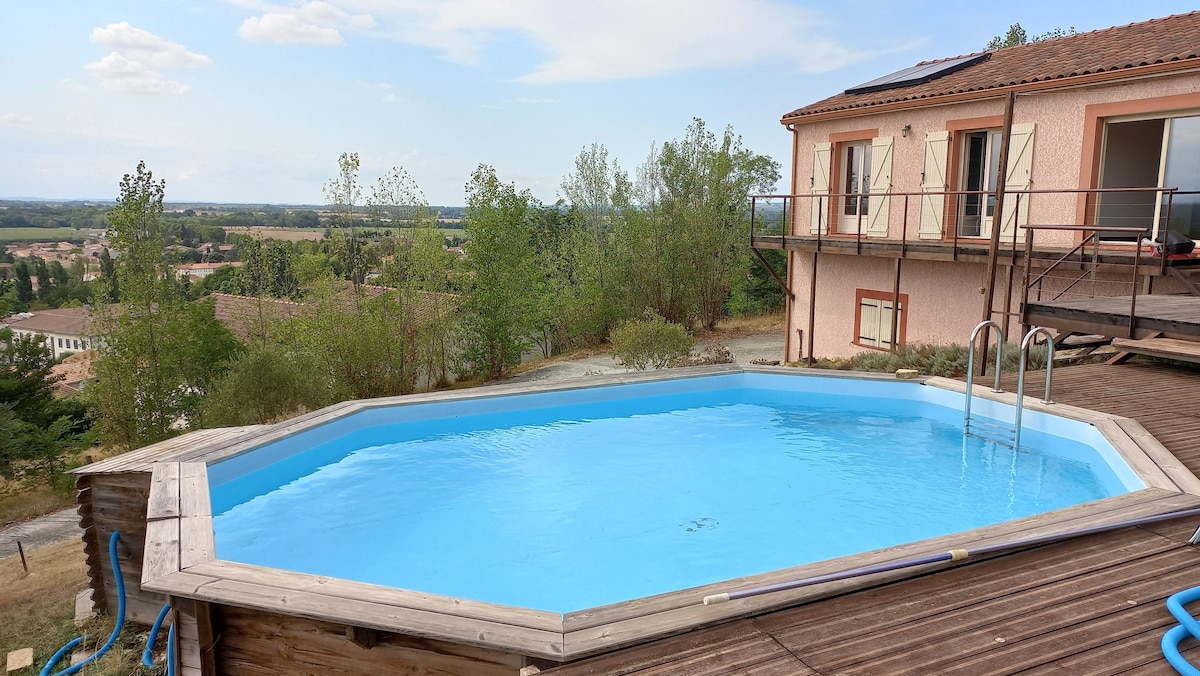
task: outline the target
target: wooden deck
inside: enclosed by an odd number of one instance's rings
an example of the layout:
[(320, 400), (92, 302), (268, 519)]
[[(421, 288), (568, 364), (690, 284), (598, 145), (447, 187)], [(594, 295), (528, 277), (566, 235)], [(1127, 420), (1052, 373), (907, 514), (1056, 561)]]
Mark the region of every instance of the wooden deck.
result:
[[(686, 674), (698, 676), (722, 674), (795, 675), (908, 674), (1122, 674), (1130, 676), (1175, 675), (1158, 648), (1161, 635), (1175, 623), (1163, 604), (1167, 595), (1200, 584), (1200, 549), (1186, 545), (1197, 519), (1176, 520), (1086, 537), (975, 563), (669, 638), (543, 671), (556, 676), (603, 674)], [(1200, 369), (1131, 363), (1123, 366), (1089, 365), (1056, 370), (1053, 397), (1061, 402), (1136, 419), (1193, 472), (1200, 472), (1200, 414), (1193, 401), (1200, 393)], [(1184, 654), (1200, 665), (1200, 646), (1188, 640)], [(1029, 373), (1028, 390), (1040, 393), (1042, 373)]]
[(1130, 322), (1131, 296), (1068, 299), (1042, 302), (1030, 302), (1025, 306), (1023, 320), (1026, 324), (1050, 327), (1060, 331), (1132, 338), (1143, 338), (1158, 335), (1173, 339), (1200, 340), (1200, 296), (1184, 295), (1139, 295), (1136, 300), (1136, 310), (1130, 335)]

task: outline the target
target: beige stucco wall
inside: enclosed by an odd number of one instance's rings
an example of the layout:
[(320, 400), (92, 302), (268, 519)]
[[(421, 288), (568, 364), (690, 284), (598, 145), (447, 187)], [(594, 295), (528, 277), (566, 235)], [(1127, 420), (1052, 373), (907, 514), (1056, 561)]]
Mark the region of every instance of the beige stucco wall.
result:
[[(1014, 110), (1014, 123), (1035, 122), (1032, 187), (1038, 190), (1070, 190), (1080, 186), (1087, 106), (1200, 93), (1200, 72), (1018, 96)], [(893, 135), (892, 192), (919, 192), (924, 164), (925, 132), (948, 129), (947, 121), (1003, 115), (1005, 97), (988, 100), (867, 115), (801, 125), (795, 128), (792, 193), (807, 195), (812, 185), (814, 145), (848, 132), (877, 128), (879, 136)], [(982, 293), (986, 268), (983, 264), (937, 262), (908, 259), (903, 262), (900, 290), (909, 296), (907, 343), (963, 343), (982, 316)], [(852, 343), (857, 310), (855, 289), (892, 292), (895, 260), (851, 255), (821, 254), (818, 268), (814, 354), (819, 357), (848, 357), (864, 349)], [(807, 332), (812, 253), (793, 253), (790, 279), (795, 298), (788, 324), (789, 360), (798, 359), (807, 352), (807, 334), (801, 343), (797, 329)], [(1039, 195), (1030, 198), (1030, 224), (1076, 224), (1079, 201), (1077, 194)], [(910, 199), (907, 216), (899, 197), (891, 202), (888, 238), (916, 240), (920, 205), (915, 197)], [(1078, 287), (1072, 292), (1120, 296), (1132, 292), (1129, 281)], [(800, 198), (794, 208), (793, 233), (808, 234), (810, 205)], [(1047, 245), (1073, 245), (1078, 235), (1069, 232), (1041, 233), (1035, 242)], [(1003, 306), (1005, 268), (999, 268), (996, 307)], [(1165, 279), (1155, 281), (1155, 293), (1175, 292), (1178, 286)], [(1020, 271), (1013, 289), (1013, 311), (1020, 307)], [(1050, 280), (1044, 287), (1049, 293), (1065, 282)], [(838, 192), (837, 177), (831, 177), (831, 192)], [(907, 138), (902, 135), (903, 126), (912, 125)], [(1161, 112), (1177, 112), (1183, 108), (1166, 107)]]
[[(1088, 105), (1121, 102), (1200, 92), (1200, 72), (1017, 96), (1013, 124), (1034, 122), (1035, 128), (1032, 176), (1034, 190), (1069, 190), (1079, 188), (1084, 144), (1085, 109)], [(948, 129), (947, 121), (1003, 115), (1006, 94), (990, 100), (919, 108), (796, 125), (794, 144), (793, 195), (808, 195), (812, 187), (814, 145), (840, 133), (877, 128), (879, 136), (893, 135), (892, 192), (920, 192), (926, 132)], [(1030, 224), (1074, 224), (1077, 220), (1077, 194), (1043, 195), (1030, 196)], [(890, 202), (889, 239), (900, 239), (904, 234), (905, 208), (903, 197), (893, 197)], [(802, 197), (794, 208), (794, 233), (808, 233), (810, 207)], [(1049, 245), (1074, 244), (1077, 236), (1073, 233), (1041, 233), (1036, 242)], [(918, 199), (909, 198), (907, 221), (908, 239), (916, 239), (919, 216)], [(839, 192), (838, 177), (831, 177), (831, 192)], [(901, 133), (905, 125), (912, 125), (906, 139)]]
[[(965, 344), (972, 330), (982, 319), (987, 265), (906, 259), (900, 266), (900, 293), (908, 295), (905, 344)], [(834, 254), (819, 254), (817, 269), (816, 315), (813, 336), (813, 355), (819, 358), (845, 358), (870, 349), (854, 344), (858, 288), (892, 295), (896, 268), (896, 259)], [(1133, 292), (1133, 279), (1128, 276), (1100, 275), (1094, 282), (1079, 269), (1066, 268), (1048, 275), (1037, 290), (1031, 291), (1030, 301), (1055, 299), (1065, 289), (1064, 299), (1097, 296), (1127, 295)], [(793, 253), (791, 276), (795, 296), (787, 328), (789, 338), (788, 361), (796, 361), (807, 355), (809, 306), (813, 253)], [(1023, 271), (1018, 267), (1013, 274), (1009, 311), (1018, 312), (1022, 300)], [(995, 310), (1003, 312), (1009, 269), (1001, 265), (997, 270)], [(1158, 277), (1154, 283), (1154, 293), (1180, 293), (1183, 288), (1172, 279)], [(1013, 317), (1006, 338), (1008, 342), (1020, 342), (1020, 323)], [(1003, 321), (998, 313), (993, 319)]]

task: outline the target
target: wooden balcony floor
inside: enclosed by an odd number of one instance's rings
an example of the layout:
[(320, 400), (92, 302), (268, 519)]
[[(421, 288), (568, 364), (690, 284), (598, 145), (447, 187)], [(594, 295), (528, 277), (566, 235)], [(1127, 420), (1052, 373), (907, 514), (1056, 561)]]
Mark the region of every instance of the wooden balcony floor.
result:
[[(1129, 338), (1131, 296), (1112, 297), (1080, 298), (1028, 303), (1025, 308), (1023, 321), (1027, 324), (1045, 326), (1059, 330)], [(1143, 337), (1157, 332), (1171, 338), (1200, 340), (1200, 297), (1188, 295), (1138, 295), (1133, 325), (1134, 337)]]
[[(688, 674), (694, 676), (722, 674), (850, 675), (855, 674), (1021, 674), (1175, 675), (1158, 648), (1160, 637), (1175, 622), (1163, 604), (1169, 594), (1200, 584), (1200, 549), (1186, 544), (1198, 521), (1193, 518), (1119, 530), (1037, 548), (673, 637), (543, 671), (558, 676), (593, 674)], [(1162, 365), (1128, 364), (1121, 366), (1090, 365), (1055, 370), (1054, 398), (1061, 402), (1136, 419), (1194, 473), (1200, 472), (1200, 411), (1194, 401), (1200, 394), (1200, 370)], [(1183, 653), (1200, 665), (1200, 644), (1189, 640)], [(1040, 393), (1043, 373), (1030, 373), (1026, 386)], [(1010, 376), (1005, 388), (1016, 389)]]

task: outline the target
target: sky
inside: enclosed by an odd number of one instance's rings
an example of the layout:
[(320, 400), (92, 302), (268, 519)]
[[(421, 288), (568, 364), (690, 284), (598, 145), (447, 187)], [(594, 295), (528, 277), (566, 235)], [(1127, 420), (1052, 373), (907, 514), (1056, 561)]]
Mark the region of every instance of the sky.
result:
[(1190, 11), (1195, 0), (1081, 1), (978, 3), (775, 0), (205, 0), (53, 0), (0, 3), (0, 199), (25, 198), (116, 200), (119, 180), (142, 160), (167, 186), (166, 201), (318, 205), (344, 151), (359, 153), (364, 187), (397, 165), (409, 173), (432, 205), (462, 205), (471, 172), (482, 163), (494, 167), (500, 179), (553, 204), (582, 149), (598, 142), (632, 175), (656, 144), (682, 137), (694, 117), (716, 132), (730, 124), (748, 149), (790, 165), (790, 136), (778, 121), (783, 114), (866, 81), (926, 60), (976, 52), (1017, 21), (1033, 36), (1060, 27), (1086, 31)]

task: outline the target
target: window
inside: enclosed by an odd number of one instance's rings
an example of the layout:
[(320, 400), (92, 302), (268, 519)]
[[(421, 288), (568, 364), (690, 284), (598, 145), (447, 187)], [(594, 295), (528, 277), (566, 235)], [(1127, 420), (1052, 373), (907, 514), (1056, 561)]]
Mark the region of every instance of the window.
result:
[(74, 349), (79, 349), (80, 345), (79, 346), (79, 341), (76, 339), (72, 339)]
[(857, 312), (855, 326), (855, 338), (852, 342), (857, 345), (887, 350), (892, 348), (891, 341), (894, 317), (897, 325), (897, 344), (901, 345), (905, 344), (907, 294), (900, 294), (900, 306), (895, 316), (893, 312), (893, 295), (888, 292), (858, 289), (856, 293)]
[(963, 156), (960, 189), (968, 193), (960, 196), (959, 217), (959, 237), (990, 237), (995, 208), (995, 192), (999, 175), (999, 156), (1003, 133), (999, 130), (965, 132), (962, 138)]
[[(1102, 193), (1098, 199), (1097, 224), (1119, 227), (1147, 227), (1156, 231), (1165, 227), (1194, 239), (1200, 238), (1200, 115), (1106, 122), (1099, 186), (1105, 188), (1174, 187), (1179, 189), (1172, 199), (1154, 190)], [(1102, 235), (1107, 241), (1134, 241), (1138, 236), (1125, 233)]]
[(57, 344), (58, 348), (63, 348), (64, 346), (64, 340), (60, 337), (61, 338), (57, 338)]
[(843, 217), (838, 222), (838, 232), (842, 233), (853, 234), (865, 229), (863, 219), (868, 215), (869, 205), (871, 158), (872, 145), (870, 140), (841, 144), (841, 183), (839, 192), (845, 193), (841, 212)]

